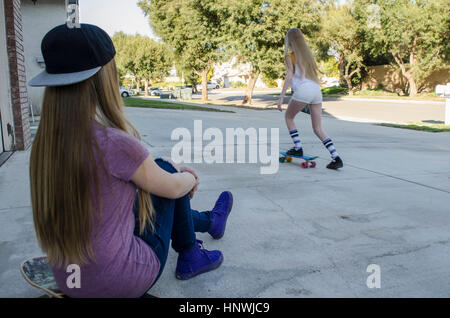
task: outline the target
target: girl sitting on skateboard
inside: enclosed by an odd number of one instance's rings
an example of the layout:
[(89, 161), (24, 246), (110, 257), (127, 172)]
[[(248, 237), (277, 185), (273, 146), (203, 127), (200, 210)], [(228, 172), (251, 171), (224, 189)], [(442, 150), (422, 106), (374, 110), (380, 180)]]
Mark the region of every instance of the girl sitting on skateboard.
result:
[[(69, 29), (66, 25), (57, 26), (44, 37), (41, 47), (47, 69), (30, 81), (30, 86), (46, 86), (40, 124), (32, 147), (30, 163), (30, 178), (33, 216), (38, 240), (47, 257), (59, 287), (68, 297), (139, 297), (145, 294), (161, 275), (167, 259), (170, 242), (178, 255), (176, 274), (177, 279), (187, 279), (219, 267), (223, 260), (222, 252), (205, 250), (194, 232), (207, 232), (216, 240), (223, 236), (233, 201), (231, 192), (222, 192), (212, 210), (201, 213), (190, 208), (190, 201), (200, 182), (195, 170), (185, 167), (178, 167), (166, 160), (154, 159), (140, 141), (139, 133), (124, 116), (123, 103), (119, 90), (118, 75), (114, 59), (115, 51), (112, 41), (101, 28), (83, 23), (80, 28)], [(67, 280), (73, 279), (72, 270), (66, 271), (69, 264), (79, 265), (79, 287), (68, 287)]]
[(297, 28), (292, 28), (287, 33), (285, 39), (285, 55), (286, 77), (278, 103), (278, 108), (282, 113), (282, 106), (287, 89), (290, 85), (294, 93), (289, 103), (285, 116), (287, 127), (294, 143), (294, 147), (286, 152), (288, 155), (297, 156), (303, 156), (303, 149), (294, 120), (295, 116), (307, 105), (309, 105), (312, 123), (314, 132), (331, 154), (332, 160), (326, 167), (330, 169), (337, 169), (343, 167), (343, 162), (336, 150), (332, 141), (322, 129), (322, 93), (319, 86), (320, 82), (318, 76), (318, 68), (311, 51), (306, 42), (303, 33)]

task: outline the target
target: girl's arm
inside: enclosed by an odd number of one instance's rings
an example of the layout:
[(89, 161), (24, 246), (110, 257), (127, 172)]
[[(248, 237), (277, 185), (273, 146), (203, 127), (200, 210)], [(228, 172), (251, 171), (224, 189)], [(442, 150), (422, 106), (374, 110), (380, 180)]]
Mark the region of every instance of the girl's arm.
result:
[(196, 178), (190, 173), (169, 173), (159, 167), (155, 162), (151, 155), (148, 157), (135, 172), (131, 179), (138, 187), (148, 192), (161, 197), (172, 199), (176, 199), (182, 197), (190, 192), (196, 186)]
[(291, 86), (292, 79), (294, 74), (294, 66), (290, 57), (291, 56), (286, 56), (285, 60), (286, 70), (286, 77), (283, 86), (278, 103), (278, 108), (281, 112), (282, 111), (281, 107), (283, 103), (287, 89)]

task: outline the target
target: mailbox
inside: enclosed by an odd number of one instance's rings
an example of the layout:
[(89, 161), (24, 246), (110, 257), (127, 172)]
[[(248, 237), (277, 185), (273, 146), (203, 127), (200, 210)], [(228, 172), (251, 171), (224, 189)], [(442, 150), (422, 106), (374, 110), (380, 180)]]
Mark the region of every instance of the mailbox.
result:
[(445, 84), (447, 85), (437, 85), (435, 89), (436, 95), (442, 97), (446, 97), (445, 110), (445, 125), (450, 125), (450, 83)]

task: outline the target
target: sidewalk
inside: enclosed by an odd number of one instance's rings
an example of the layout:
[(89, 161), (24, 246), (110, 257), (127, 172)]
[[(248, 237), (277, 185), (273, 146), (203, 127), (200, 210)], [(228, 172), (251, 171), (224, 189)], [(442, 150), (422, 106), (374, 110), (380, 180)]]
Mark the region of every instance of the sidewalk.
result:
[[(232, 190), (235, 203), (224, 238), (217, 241), (204, 234), (198, 235), (208, 249), (221, 249), (224, 254), (224, 264), (218, 269), (187, 281), (178, 281), (174, 276), (177, 255), (171, 250), (165, 271), (151, 292), (163, 297), (450, 297), (450, 213), (450, 133), (430, 133), (382, 127), (364, 123), (340, 121), (332, 117), (323, 117), (324, 127), (333, 140), (346, 165), (338, 172), (325, 169), (330, 156), (311, 131), (311, 123), (308, 115), (301, 113), (296, 121), (300, 130), (306, 153), (320, 156), (316, 169), (302, 169), (296, 164), (281, 164), (276, 175), (259, 175), (259, 164), (230, 164), (192, 165), (199, 173), (201, 180), (200, 188), (192, 203), (193, 207), (200, 210), (210, 209), (221, 190)], [(15, 153), (0, 169), (0, 297), (37, 297), (44, 294), (25, 283), (19, 272), (19, 263), (27, 258), (41, 255), (34, 233), (29, 197), (28, 168), (29, 151)], [(127, 115), (143, 136), (143, 140), (154, 157), (168, 155), (176, 141), (169, 140), (172, 130), (177, 127), (193, 128), (193, 120), (203, 119), (203, 128), (216, 127), (224, 131), (228, 127), (280, 128), (280, 149), (287, 149), (292, 144), (284, 126), (282, 114), (274, 110), (260, 111), (236, 108), (236, 113), (223, 113), (153, 109), (126, 108)], [(365, 282), (369, 274), (366, 270), (369, 264), (378, 264), (381, 268), (381, 289), (368, 289)]]

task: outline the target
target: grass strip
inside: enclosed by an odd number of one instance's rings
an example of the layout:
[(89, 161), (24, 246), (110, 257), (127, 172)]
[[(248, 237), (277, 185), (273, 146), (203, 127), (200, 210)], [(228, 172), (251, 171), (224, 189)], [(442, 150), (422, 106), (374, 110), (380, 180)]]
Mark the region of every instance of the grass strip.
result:
[(126, 107), (154, 108), (159, 109), (165, 109), (188, 110), (192, 110), (214, 112), (223, 112), (234, 113), (233, 111), (217, 109), (215, 108), (205, 107), (196, 105), (192, 105), (175, 102), (166, 102), (158, 100), (154, 100), (135, 98), (125, 98), (123, 100)]

